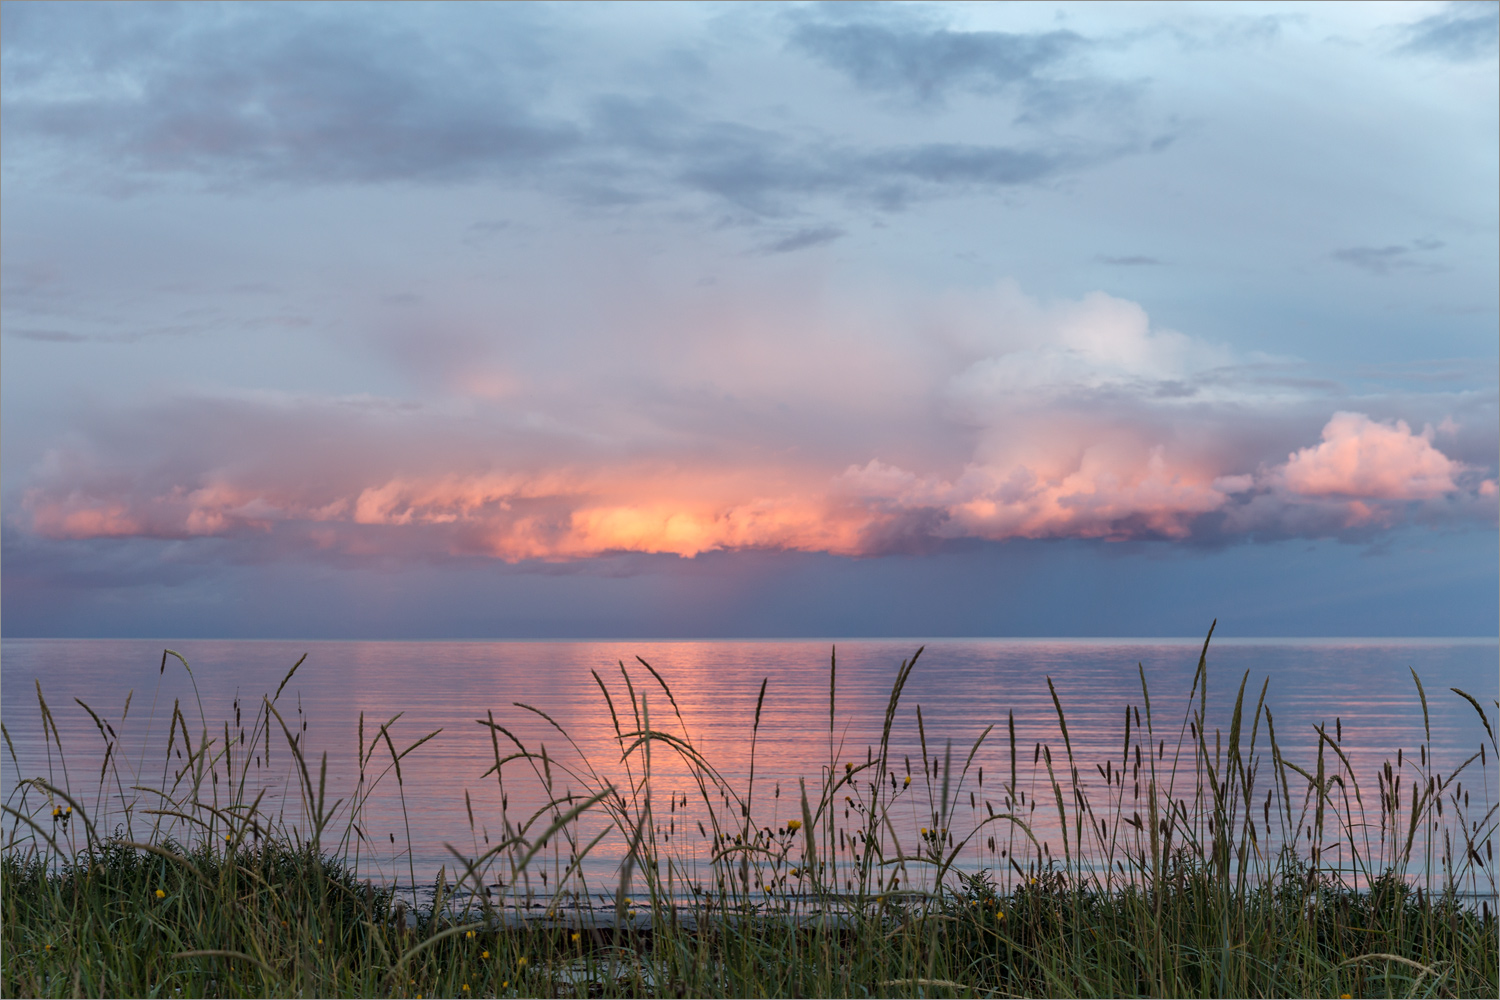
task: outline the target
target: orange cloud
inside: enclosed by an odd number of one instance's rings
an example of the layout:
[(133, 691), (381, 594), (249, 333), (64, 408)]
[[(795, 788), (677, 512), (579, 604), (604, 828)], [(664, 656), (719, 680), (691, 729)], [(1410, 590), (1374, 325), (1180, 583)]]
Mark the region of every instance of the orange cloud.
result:
[[(855, 555), (918, 550), (948, 541), (1064, 538), (1219, 540), (1360, 533), (1414, 520), (1492, 518), (1495, 482), (1433, 444), (1452, 440), (1464, 459), (1483, 453), (1450, 422), (1418, 435), (1405, 423), (1337, 411), (1310, 445), (1311, 429), (1327, 411), (1299, 384), (1268, 377), (1263, 359), (1242, 364), (1229, 349), (1152, 325), (1140, 305), (1096, 292), (1074, 302), (1040, 303), (1004, 281), (992, 289), (948, 296), (913, 319), (887, 301), (850, 316), (825, 312), (805, 296), (776, 308), (734, 299), (691, 301), (662, 318), (645, 306), (610, 317), (580, 317), (579, 329), (603, 332), (560, 373), (514, 352), (505, 389), (418, 402), (369, 398), (309, 398), (266, 392), (181, 401), (131, 427), (107, 427), (57, 448), (34, 470), (20, 505), (32, 531), (49, 538), (288, 536), (300, 552), (565, 561), (619, 551), (693, 556), (714, 550), (775, 549)], [(489, 371), (466, 339), (449, 351), (454, 372)]]
[[(392, 477), (329, 499), (293, 484), (216, 479), (195, 488), (142, 489), (32, 489), (25, 498), (34, 532), (52, 538), (144, 536), (183, 538), (263, 530), (277, 523), (302, 524), (317, 547), (367, 553), (417, 530), (448, 554), (482, 555), (507, 561), (584, 559), (615, 551), (696, 555), (707, 551), (764, 548), (864, 555), (944, 539), (1081, 538), (1192, 538), (1203, 515), (1227, 510), (1243, 495), (1253, 496), (1240, 519), (1245, 530), (1283, 522), (1343, 529), (1393, 524), (1400, 516), (1391, 502), (1430, 501), (1455, 492), (1464, 468), (1402, 422), (1380, 423), (1360, 414), (1339, 412), (1324, 426), (1321, 443), (1291, 452), (1286, 463), (1255, 474), (1234, 470), (1152, 440), (1148, 431), (1073, 420), (1048, 427), (1033, 423), (1030, 446), (991, 447), (948, 479), (873, 460), (831, 476), (808, 463), (725, 469), (647, 462), (592, 469), (565, 467), (527, 471)], [(1493, 484), (1475, 484), (1474, 499), (1494, 497)], [(345, 538), (315, 528), (342, 526), (359, 534)], [(1296, 512), (1303, 507), (1320, 515), (1312, 520)]]

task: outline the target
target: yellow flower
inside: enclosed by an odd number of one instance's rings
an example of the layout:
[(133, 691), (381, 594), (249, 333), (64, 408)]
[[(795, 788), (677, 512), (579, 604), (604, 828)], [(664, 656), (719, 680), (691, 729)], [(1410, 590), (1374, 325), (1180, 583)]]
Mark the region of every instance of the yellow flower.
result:
[(904, 778), (903, 787), (909, 786), (911, 782), (911, 778), (909, 775)]
[(1352, 1000), (1351, 994), (1345, 993), (1340, 995), (1340, 1000)]
[(929, 835), (929, 831), (927, 827), (922, 827), (920, 832), (922, 837), (926, 837)]
[(846, 767), (846, 773), (852, 772), (853, 766), (852, 762), (846, 762), (845, 769)]
[(802, 824), (800, 820), (793, 819), (787, 822), (787, 828), (789, 832), (794, 833), (798, 831), (801, 828)]
[(488, 950), (484, 950), (482, 953), (481, 958), (486, 959), (490, 958), (490, 954)]
[(469, 985), (466, 983), (461, 986), (462, 991), (467, 992), (471, 991)]
[(580, 933), (574, 932), (571, 936), (571, 942), (575, 943), (579, 942), (580, 938)]
[(996, 919), (1002, 921), (1006, 918), (1003, 911), (996, 910)]
[(526, 956), (521, 956), (517, 961), (518, 967), (524, 967), (528, 964), (528, 960)]
[(158, 888), (155, 892), (156, 897), (159, 899), (165, 898), (166, 894), (163, 889)]
[(466, 932), (466, 938), (470, 939), (474, 938), (474, 931), (471, 930)]

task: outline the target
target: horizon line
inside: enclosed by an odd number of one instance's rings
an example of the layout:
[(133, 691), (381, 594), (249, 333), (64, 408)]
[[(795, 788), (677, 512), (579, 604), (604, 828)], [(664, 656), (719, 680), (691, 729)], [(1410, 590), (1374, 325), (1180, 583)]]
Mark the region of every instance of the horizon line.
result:
[[(711, 636), (695, 637), (673, 636), (634, 637), (620, 636), (586, 637), (551, 636), (507, 637), (416, 637), (196, 636), (128, 636), (0, 635), (0, 641), (203, 642), (295, 642), (318, 643), (349, 642), (431, 643), (679, 643), (710, 642), (779, 643), (901, 642), (923, 644), (938, 642), (1071, 642), (1128, 644), (1203, 643), (1203, 636), (944, 635), (924, 636)], [(1215, 634), (1211, 644), (1330, 642), (1387, 643), (1459, 642), (1473, 644), (1500, 643), (1500, 635), (1228, 635)]]

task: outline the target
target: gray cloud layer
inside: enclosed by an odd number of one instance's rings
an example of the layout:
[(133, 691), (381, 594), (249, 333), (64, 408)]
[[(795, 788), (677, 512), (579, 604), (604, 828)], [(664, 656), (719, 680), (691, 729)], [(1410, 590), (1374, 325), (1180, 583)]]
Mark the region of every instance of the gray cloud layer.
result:
[[(445, 45), (414, 27), (335, 7), (261, 9), (231, 7), (209, 11), (159, 11), (135, 18), (120, 10), (17, 9), (6, 13), (4, 118), (8, 159), (14, 166), (39, 156), (63, 175), (108, 177), (112, 186), (194, 176), (211, 188), (238, 188), (247, 184), (438, 183), (490, 178), (559, 189), (587, 203), (630, 203), (683, 185), (755, 216), (779, 216), (800, 208), (808, 197), (831, 196), (889, 209), (936, 194), (1036, 183), (1145, 148), (1139, 140), (1063, 141), (1038, 133), (1003, 142), (853, 143), (834, 132), (772, 130), (717, 120), (663, 95), (643, 101), (607, 90), (568, 106), (538, 93), (536, 67), (515, 71), (523, 48), (544, 72), (569, 73), (572, 68), (522, 16), (505, 11), (482, 21), (484, 30)], [(1044, 120), (1073, 107), (1060, 90), (1078, 82), (1044, 82), (1037, 72), (1084, 47), (1083, 39), (1069, 32), (1018, 34), (934, 32), (886, 25), (824, 24), (804, 20), (792, 33), (792, 49), (836, 64), (865, 85), (906, 88), (928, 101), (959, 85), (1023, 86), (1029, 115)]]
[(1047, 103), (1054, 83), (1042, 74), (1087, 48), (1086, 40), (1070, 30), (1022, 34), (988, 31), (925, 30), (922, 26), (881, 23), (815, 22), (801, 24), (791, 35), (792, 45), (845, 73), (860, 86), (903, 96), (918, 105), (937, 103), (956, 90), (996, 91), (1012, 87), (1022, 88), (1031, 103)]
[(1415, 22), (1406, 31), (1407, 39), (1398, 50), (1404, 53), (1435, 56), (1456, 61), (1471, 61), (1495, 58), (1500, 47), (1500, 4), (1493, 0), (1468, 0), (1449, 4), (1446, 10)]

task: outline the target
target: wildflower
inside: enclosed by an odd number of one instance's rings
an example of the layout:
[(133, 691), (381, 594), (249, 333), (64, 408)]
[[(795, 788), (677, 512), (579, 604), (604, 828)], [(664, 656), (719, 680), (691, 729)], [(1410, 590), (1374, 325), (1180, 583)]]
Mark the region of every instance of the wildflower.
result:
[(996, 913), (996, 919), (1000, 921), (1004, 921), (1005, 917), (1003, 911), (997, 910)]
[(51, 815), (54, 819), (54, 820), (60, 816), (62, 812), (61, 807), (55, 805)]
[(164, 899), (166, 895), (165, 891), (161, 888), (155, 889), (155, 894), (156, 898), (160, 899)]
[[(502, 984), (502, 989), (507, 988), (508, 988), (509, 984), (508, 981), (503, 981)], [(420, 1000), (420, 998), (417, 999)]]
[(466, 932), (466, 938), (473, 939), (475, 935), (473, 930), (471, 930)]
[(921, 836), (925, 838), (929, 836), (929, 831), (927, 827), (922, 827), (920, 831)]
[(852, 762), (846, 762), (845, 768), (847, 773), (851, 773), (853, 768)]
[(788, 832), (795, 833), (801, 828), (802, 824), (800, 820), (793, 819), (788, 821), (787, 826)]
[(464, 983), (461, 988), (463, 992), (469, 992), (470, 988), (468, 984)]
[(487, 959), (491, 956), (488, 950), (484, 950), (481, 955), (481, 959)]
[(517, 961), (517, 966), (523, 968), (528, 964), (528, 959), (524, 956), (520, 956)]
[(571, 936), (571, 941), (574, 943), (578, 943), (580, 939), (580, 933), (574, 932)]
[(52, 951), (54, 946), (50, 944), (46, 944), (45, 946), (45, 950), (48, 951)]
[(911, 777), (908, 775), (904, 778), (903, 787), (909, 786), (911, 782)]

